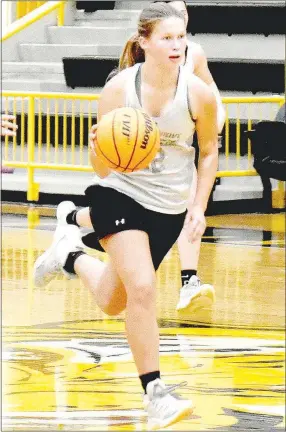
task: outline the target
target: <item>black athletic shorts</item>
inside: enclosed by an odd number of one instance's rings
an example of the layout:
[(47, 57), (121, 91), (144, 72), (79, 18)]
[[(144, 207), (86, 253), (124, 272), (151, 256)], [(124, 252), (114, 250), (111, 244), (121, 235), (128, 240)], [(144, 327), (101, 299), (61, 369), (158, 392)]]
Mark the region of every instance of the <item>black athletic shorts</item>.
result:
[(91, 248), (104, 251), (98, 241), (108, 235), (127, 230), (140, 230), (146, 232), (149, 237), (150, 249), (155, 270), (157, 270), (165, 256), (177, 240), (183, 227), (186, 214), (186, 212), (179, 214), (166, 214), (152, 211), (147, 209), (128, 196), (119, 192), (114, 189), (97, 185), (91, 185), (85, 191), (89, 204), (92, 224), (95, 231), (83, 237), (83, 243), (87, 246)]

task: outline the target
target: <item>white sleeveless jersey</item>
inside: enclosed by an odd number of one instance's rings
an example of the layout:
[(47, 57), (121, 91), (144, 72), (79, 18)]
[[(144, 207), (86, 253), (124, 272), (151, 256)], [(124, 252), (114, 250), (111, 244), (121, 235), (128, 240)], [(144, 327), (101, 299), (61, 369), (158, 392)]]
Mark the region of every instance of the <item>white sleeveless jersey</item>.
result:
[[(164, 110), (160, 117), (153, 117), (159, 127), (161, 140), (161, 147), (160, 151), (151, 164), (145, 169), (126, 174), (113, 171), (106, 177), (95, 183), (105, 187), (110, 187), (129, 196), (146, 208), (158, 212), (169, 214), (179, 214), (186, 210), (189, 193), (192, 180), (194, 163), (194, 150), (192, 146), (195, 125), (189, 110), (188, 97), (188, 79), (189, 73), (185, 67), (180, 67), (180, 71), (175, 99)], [(126, 106), (142, 110), (136, 90), (136, 77), (141, 65), (137, 64), (127, 70), (126, 89)]]

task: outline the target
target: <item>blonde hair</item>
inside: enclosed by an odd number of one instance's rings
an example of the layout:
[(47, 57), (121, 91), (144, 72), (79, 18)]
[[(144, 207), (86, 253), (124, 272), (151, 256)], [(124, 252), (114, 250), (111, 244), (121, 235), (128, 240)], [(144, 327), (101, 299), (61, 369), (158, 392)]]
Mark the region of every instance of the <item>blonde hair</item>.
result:
[(137, 63), (141, 63), (145, 61), (145, 53), (143, 49), (141, 47), (139, 41), (139, 35), (135, 34), (128, 40), (126, 44), (120, 57), (119, 64), (119, 71), (135, 65)]
[(141, 12), (138, 23), (138, 33), (130, 38), (127, 42), (124, 48), (121, 56), (119, 62), (119, 71), (123, 70), (123, 69), (134, 66), (136, 63), (140, 63), (145, 61), (145, 52), (141, 47), (139, 41), (140, 36), (147, 38), (151, 36), (154, 29), (157, 23), (166, 19), (173, 17), (179, 18), (184, 20), (184, 17), (182, 13), (178, 11), (167, 3), (155, 3), (146, 8)]

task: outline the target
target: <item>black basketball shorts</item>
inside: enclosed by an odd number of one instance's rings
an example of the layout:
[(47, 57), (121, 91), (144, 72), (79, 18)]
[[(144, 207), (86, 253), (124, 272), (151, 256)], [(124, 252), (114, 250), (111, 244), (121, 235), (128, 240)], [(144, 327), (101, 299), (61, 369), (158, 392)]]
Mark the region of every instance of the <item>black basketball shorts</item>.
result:
[(114, 189), (97, 185), (92, 185), (87, 188), (85, 192), (90, 208), (90, 216), (94, 230), (95, 231), (83, 237), (83, 243), (87, 246), (91, 248), (103, 251), (99, 241), (106, 236), (127, 230), (140, 230), (148, 233), (150, 246), (151, 254), (155, 270), (157, 270), (166, 255), (178, 238), (183, 227), (186, 214), (186, 212), (179, 214), (166, 214), (152, 211), (147, 209), (128, 196), (119, 192)]

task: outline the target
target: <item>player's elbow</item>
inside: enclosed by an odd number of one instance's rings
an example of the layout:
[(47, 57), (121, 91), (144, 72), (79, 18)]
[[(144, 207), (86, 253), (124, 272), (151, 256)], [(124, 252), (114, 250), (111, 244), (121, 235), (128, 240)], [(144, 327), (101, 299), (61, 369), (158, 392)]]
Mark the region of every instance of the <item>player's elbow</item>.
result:
[(208, 159), (217, 160), (218, 158), (218, 138), (216, 137), (209, 141), (208, 145), (200, 147), (200, 158), (204, 159)]

